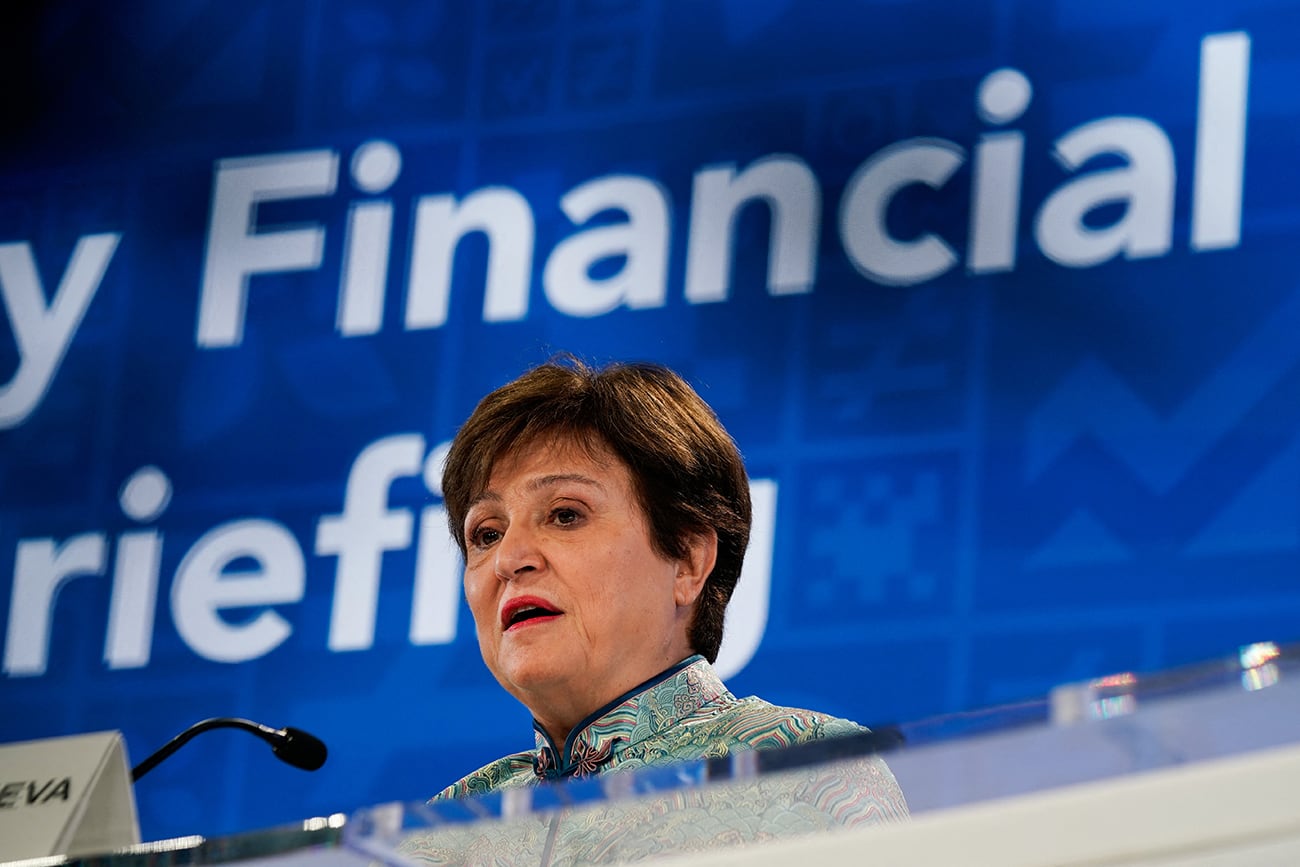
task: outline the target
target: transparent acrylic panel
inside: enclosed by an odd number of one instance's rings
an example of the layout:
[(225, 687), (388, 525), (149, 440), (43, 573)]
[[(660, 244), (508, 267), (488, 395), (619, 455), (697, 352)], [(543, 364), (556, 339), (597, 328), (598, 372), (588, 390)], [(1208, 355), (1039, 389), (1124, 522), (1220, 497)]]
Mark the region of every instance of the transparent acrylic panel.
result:
[(1040, 700), (918, 721), (892, 729), (786, 749), (736, 753), (724, 759), (682, 763), (505, 791), (451, 802), (382, 805), (353, 815), (344, 830), (344, 845), (380, 862), (405, 867), (435, 863), (622, 863), (893, 821), (870, 796), (883, 774), (894, 773), (914, 815), (1300, 742), (1300, 649), (1264, 643), (1248, 646), (1231, 658), (1155, 674), (1124, 673), (1059, 688)]

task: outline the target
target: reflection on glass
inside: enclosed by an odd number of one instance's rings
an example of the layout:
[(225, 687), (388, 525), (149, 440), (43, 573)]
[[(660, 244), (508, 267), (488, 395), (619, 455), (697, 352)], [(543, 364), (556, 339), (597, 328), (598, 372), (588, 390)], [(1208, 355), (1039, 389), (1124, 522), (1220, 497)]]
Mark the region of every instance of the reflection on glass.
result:
[(1137, 678), (1135, 674), (1130, 671), (1111, 675), (1094, 680), (1091, 685), (1097, 689), (1118, 688), (1132, 686), (1137, 683)]
[(1260, 642), (1244, 646), (1240, 649), (1239, 656), (1241, 667), (1247, 669), (1259, 667), (1278, 658), (1281, 652), (1277, 644), (1273, 642)]
[(1093, 719), (1108, 719), (1133, 713), (1137, 707), (1137, 699), (1131, 695), (1120, 695), (1096, 700), (1091, 704), (1089, 716)]
[(1242, 687), (1249, 691), (1256, 691), (1276, 684), (1279, 680), (1279, 672), (1277, 666), (1271, 663), (1252, 668), (1242, 673)]

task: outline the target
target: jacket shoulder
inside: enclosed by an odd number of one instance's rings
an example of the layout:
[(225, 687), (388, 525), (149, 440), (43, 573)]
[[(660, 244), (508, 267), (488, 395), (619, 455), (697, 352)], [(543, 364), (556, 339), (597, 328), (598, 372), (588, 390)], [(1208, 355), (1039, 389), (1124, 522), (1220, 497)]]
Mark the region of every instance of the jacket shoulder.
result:
[(448, 800), (485, 794), (502, 789), (532, 784), (536, 781), (533, 752), (522, 752), (500, 758), (468, 774), (430, 798), (430, 802)]
[(852, 734), (866, 732), (866, 728), (854, 722), (811, 710), (778, 706), (754, 697), (737, 700), (715, 720), (718, 733), (740, 745), (755, 748), (778, 747)]

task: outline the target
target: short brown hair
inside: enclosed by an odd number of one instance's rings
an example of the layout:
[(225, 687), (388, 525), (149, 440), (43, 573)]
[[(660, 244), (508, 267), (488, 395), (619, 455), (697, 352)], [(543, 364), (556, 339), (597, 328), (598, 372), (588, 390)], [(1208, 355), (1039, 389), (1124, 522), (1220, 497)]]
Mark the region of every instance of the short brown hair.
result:
[(485, 396), (455, 436), (446, 460), (442, 482), (450, 529), (463, 555), (467, 551), (463, 524), (471, 503), (485, 491), (495, 463), (509, 452), (549, 437), (567, 438), (587, 449), (606, 447), (626, 465), (650, 529), (651, 544), (659, 554), (673, 560), (685, 556), (691, 536), (713, 528), (718, 536), (717, 561), (704, 586), (688, 629), (688, 639), (694, 651), (715, 662), (722, 639), (725, 610), (739, 578), (750, 531), (751, 505), (747, 475), (738, 449), (710, 407), (678, 374), (658, 364), (617, 363), (596, 369), (568, 356), (542, 364)]

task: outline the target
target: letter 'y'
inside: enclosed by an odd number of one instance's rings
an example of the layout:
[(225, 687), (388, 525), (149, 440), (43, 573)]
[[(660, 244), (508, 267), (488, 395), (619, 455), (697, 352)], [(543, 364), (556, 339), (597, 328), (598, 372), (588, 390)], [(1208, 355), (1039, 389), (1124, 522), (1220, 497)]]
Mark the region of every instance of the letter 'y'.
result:
[(79, 239), (52, 300), (48, 305), (30, 245), (25, 242), (0, 244), (0, 293), (14, 334), (19, 356), (18, 369), (9, 382), (0, 386), (0, 429), (12, 428), (22, 423), (38, 405), (46, 393), (93, 297), (100, 285), (109, 262), (121, 238), (119, 232), (83, 236)]

